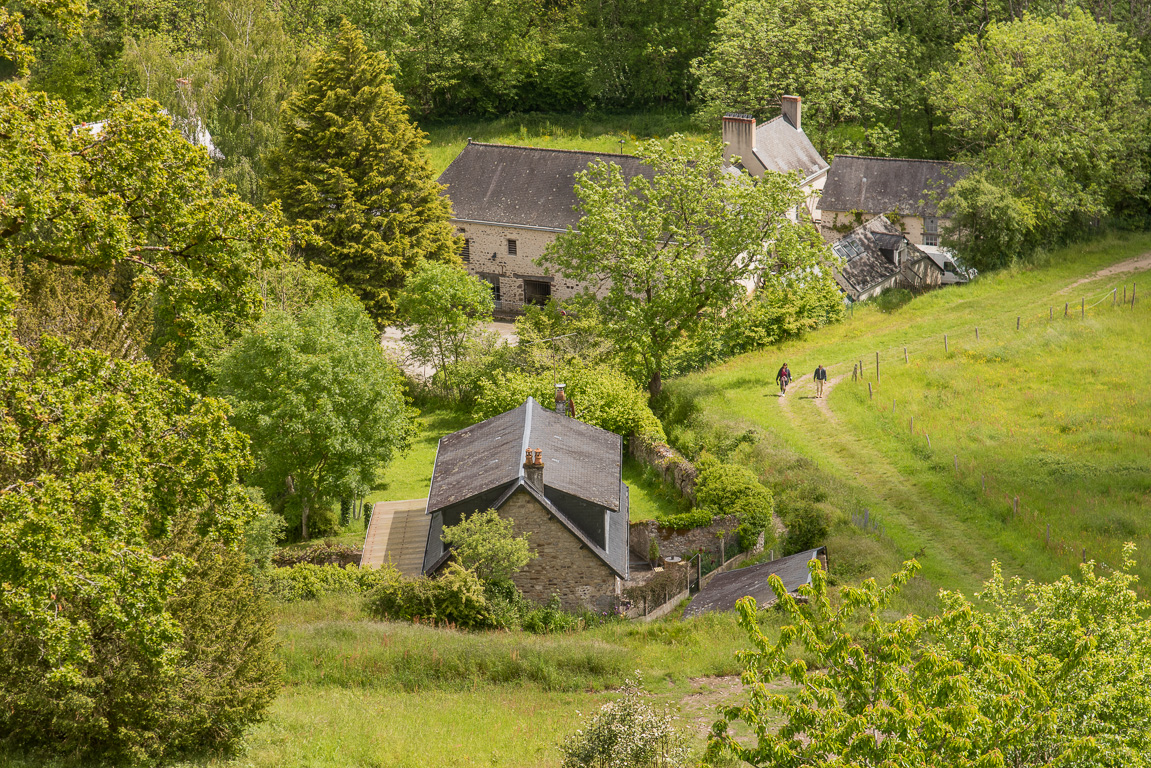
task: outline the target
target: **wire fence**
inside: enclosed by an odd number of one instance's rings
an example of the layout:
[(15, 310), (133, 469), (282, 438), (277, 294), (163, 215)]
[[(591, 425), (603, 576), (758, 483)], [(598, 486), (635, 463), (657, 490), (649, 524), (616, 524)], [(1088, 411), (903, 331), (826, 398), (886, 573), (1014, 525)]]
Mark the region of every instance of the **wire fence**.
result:
[[(1069, 569), (1090, 561), (1097, 567), (1108, 571), (1115, 570), (1104, 558), (1116, 563), (1122, 562), (1122, 542), (1083, 530), (1071, 532), (1050, 521), (1018, 491), (973, 461), (962, 461), (959, 447), (953, 447), (951, 467), (957, 481), (998, 514), (1003, 521), (1040, 542), (1056, 562)], [(980, 326), (950, 329), (947, 333), (876, 350), (870, 371), (863, 358), (835, 363), (826, 368), (844, 370), (851, 365), (852, 381), (868, 383), (868, 402), (875, 402), (876, 386), (882, 381), (884, 359), (895, 352), (897, 362), (910, 363), (912, 353), (920, 353), (932, 348), (950, 352), (959, 338), (966, 340), (971, 336), (959, 337), (955, 332), (973, 332), (975, 342), (994, 342), (1003, 340), (1001, 328), (1005, 325), (1017, 332), (1033, 327), (1037, 317), (1047, 325), (1074, 317), (1076, 308), (1079, 320), (1086, 319), (1087, 313), (1108, 302), (1109, 307), (1135, 309), (1137, 292), (1135, 281), (1114, 285), (1099, 293), (1080, 296), (1079, 307), (1074, 307), (1072, 301), (1065, 301), (1062, 314), (1056, 312), (1057, 305), (1051, 301), (1057, 294), (1029, 306), (1027, 315), (1021, 309), (1012, 316), (1003, 312)], [(907, 420), (906, 433), (911, 439), (924, 441), (921, 446), (932, 456), (947, 455), (938, 435), (936, 447), (932, 446), (930, 433), (910, 415)], [(853, 525), (883, 536), (883, 525), (868, 509), (852, 518)], [(904, 429), (893, 399), (891, 406), (891, 429), (900, 431)], [(1147, 597), (1148, 587), (1140, 585), (1135, 588), (1140, 597)], [(885, 399), (881, 398), (875, 405), (881, 413), (885, 411)], [(1048, 313), (1036, 311), (1045, 303)]]

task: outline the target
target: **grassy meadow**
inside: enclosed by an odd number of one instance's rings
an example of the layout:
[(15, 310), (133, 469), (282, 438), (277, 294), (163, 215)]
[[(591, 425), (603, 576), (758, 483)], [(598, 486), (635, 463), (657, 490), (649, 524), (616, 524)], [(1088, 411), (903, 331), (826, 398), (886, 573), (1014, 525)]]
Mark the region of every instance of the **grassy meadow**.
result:
[[(997, 558), (1008, 572), (1048, 579), (1073, 571), (1083, 555), (1115, 566), (1123, 541), (1141, 544), (1136, 567), (1145, 582), (1151, 574), (1148, 515), (1151, 510), (1151, 343), (1151, 295), (1122, 307), (1123, 290), (1145, 280), (1146, 271), (1091, 277), (1105, 267), (1151, 252), (1151, 236), (1113, 237), (1051, 254), (1045, 265), (996, 273), (969, 284), (928, 293), (899, 306), (883, 308), (873, 302), (858, 306), (848, 320), (783, 346), (742, 356), (716, 368), (668, 383), (674, 407), (673, 442), (699, 441), (699, 434), (753, 435), (731, 451), (777, 484), (791, 472), (814, 479), (839, 521), (828, 544), (832, 568), (842, 578), (884, 574), (900, 558), (917, 555), (924, 569), (923, 608), (936, 586), (974, 591)], [(821, 363), (835, 384), (829, 398), (816, 401), (809, 375)], [(798, 380), (782, 399), (772, 379), (785, 360)], [(865, 533), (848, 519), (865, 512), (883, 531)], [(852, 382), (852, 369), (861, 362), (864, 378)], [(1113, 288), (1121, 305), (1111, 306)]]
[(676, 113), (645, 112), (616, 114), (524, 114), (484, 120), (467, 119), (424, 123), (419, 126), (429, 137), (428, 150), (433, 168), (438, 176), (466, 145), (469, 138), (479, 142), (511, 144), (563, 149), (632, 154), (638, 141), (663, 138), (678, 133), (700, 141), (718, 140), (718, 128), (704, 131), (690, 116)]

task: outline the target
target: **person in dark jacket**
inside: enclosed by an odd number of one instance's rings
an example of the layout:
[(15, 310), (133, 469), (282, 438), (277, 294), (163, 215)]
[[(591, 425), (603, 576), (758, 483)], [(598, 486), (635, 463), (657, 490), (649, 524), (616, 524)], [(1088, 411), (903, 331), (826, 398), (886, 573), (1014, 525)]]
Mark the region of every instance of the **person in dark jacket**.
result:
[(776, 380), (780, 387), (781, 396), (785, 395), (787, 387), (791, 380), (791, 375), (787, 363), (784, 363), (777, 373)]
[(815, 371), (813, 376), (816, 384), (816, 397), (823, 397), (825, 383), (827, 379), (826, 369), (820, 364)]

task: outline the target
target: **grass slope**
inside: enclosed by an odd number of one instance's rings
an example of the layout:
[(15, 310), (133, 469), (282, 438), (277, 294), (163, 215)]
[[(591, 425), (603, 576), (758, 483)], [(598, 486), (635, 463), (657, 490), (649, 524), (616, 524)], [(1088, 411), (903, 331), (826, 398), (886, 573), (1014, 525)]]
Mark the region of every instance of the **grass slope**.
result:
[(462, 120), (426, 123), (419, 126), (429, 135), (428, 149), (435, 173), (441, 173), (466, 145), (469, 138), (479, 142), (498, 143), (615, 153), (621, 152), (620, 139), (624, 140), (622, 153), (634, 153), (636, 141), (666, 138), (676, 132), (697, 140), (717, 140), (719, 130), (703, 131), (687, 116), (674, 113), (645, 112), (607, 115), (597, 114), (534, 114), (516, 115), (489, 120)]
[[(1103, 268), (1151, 251), (1151, 237), (1134, 235), (1072, 248), (1054, 255), (1044, 267), (996, 273), (967, 285), (929, 293), (887, 313), (873, 305), (858, 307), (850, 320), (771, 350), (749, 354), (712, 370), (668, 384), (674, 397), (690, 402), (694, 420), (734, 433), (755, 430), (761, 442), (780, 443), (838, 483), (842, 497), (829, 500), (842, 516), (866, 510), (885, 527), (881, 538), (841, 521), (830, 556), (854, 575), (868, 575), (853, 558), (867, 559), (881, 543), (900, 558), (918, 554), (930, 585), (972, 590), (987, 576), (991, 559), (999, 559), (1008, 571), (1047, 579), (1073, 570), (1086, 547), (1088, 557), (1115, 564), (1123, 540), (1143, 543), (1138, 572), (1147, 579), (1151, 500), (1151, 381), (1146, 374), (1151, 360), (1151, 293), (1132, 307), (1111, 307), (1110, 291), (1141, 279), (1139, 271), (1092, 277)], [(822, 362), (835, 384), (827, 400), (815, 400), (809, 372)], [(782, 400), (771, 380), (785, 359), (799, 381)], [(751, 445), (737, 450), (770, 478), (775, 471)], [(852, 383), (852, 368), (862, 360), (864, 379)], [(874, 557), (876, 576), (891, 564), (889, 559)], [(1012, 515), (1014, 496), (1020, 496), (1021, 514)], [(1076, 310), (1063, 319), (1064, 302)], [(1089, 309), (1079, 317), (1080, 298)]]

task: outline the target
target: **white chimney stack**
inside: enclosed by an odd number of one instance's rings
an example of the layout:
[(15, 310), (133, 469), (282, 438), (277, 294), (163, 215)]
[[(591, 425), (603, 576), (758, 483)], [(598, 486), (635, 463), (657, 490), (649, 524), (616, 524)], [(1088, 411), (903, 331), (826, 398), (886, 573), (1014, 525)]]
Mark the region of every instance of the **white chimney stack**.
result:
[(754, 154), (756, 123), (755, 118), (749, 115), (737, 114), (727, 114), (722, 117), (722, 141), (726, 144), (725, 157), (730, 162), (732, 156), (739, 156), (746, 167), (751, 168), (749, 164), (755, 162)]
[(792, 125), (797, 130), (802, 130), (801, 123), (801, 96), (785, 95), (781, 97), (782, 105), (782, 114)]

